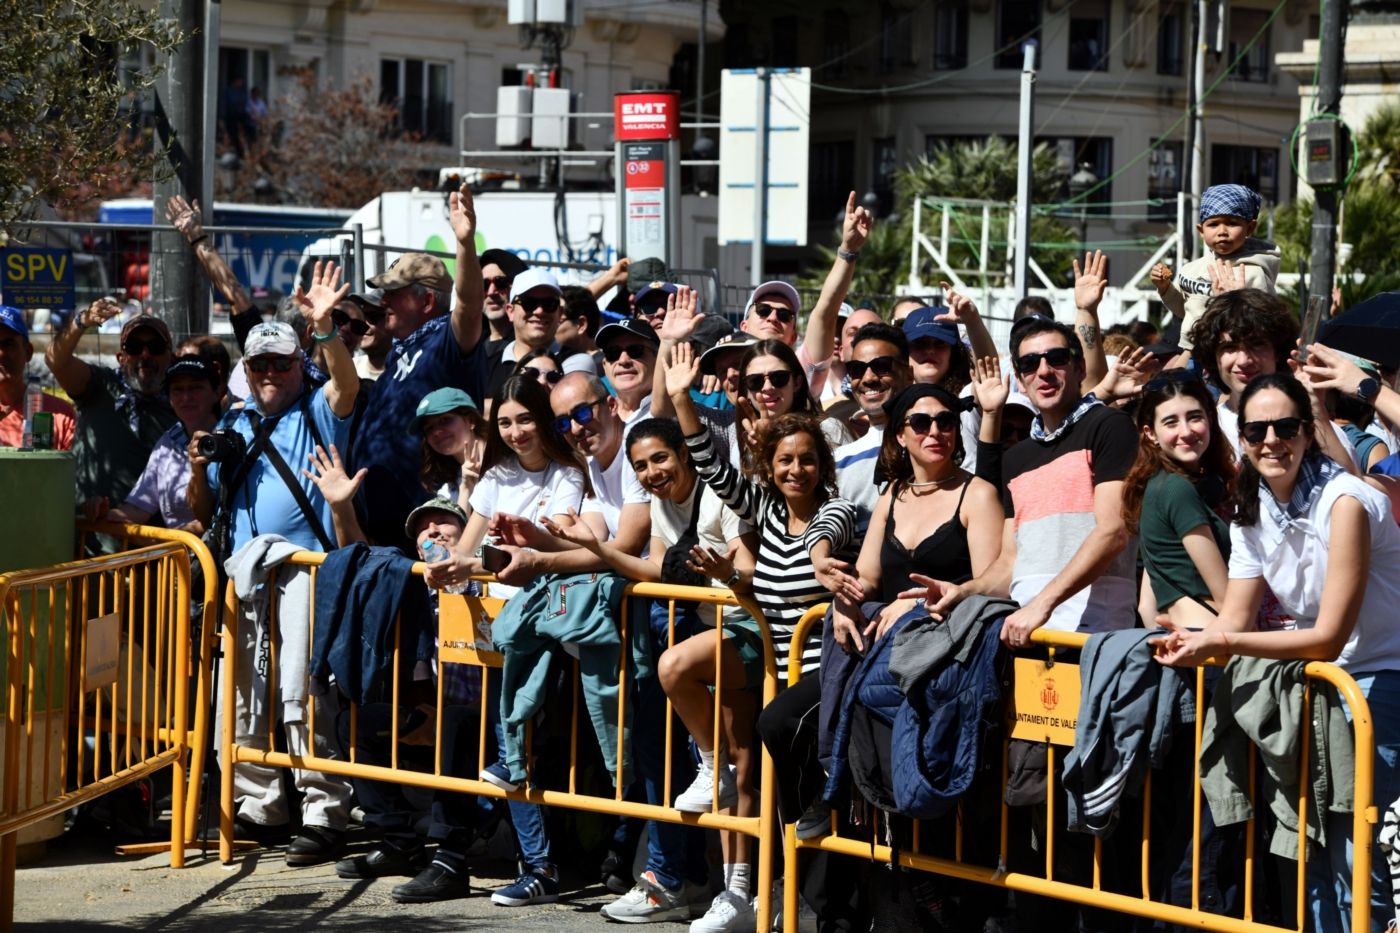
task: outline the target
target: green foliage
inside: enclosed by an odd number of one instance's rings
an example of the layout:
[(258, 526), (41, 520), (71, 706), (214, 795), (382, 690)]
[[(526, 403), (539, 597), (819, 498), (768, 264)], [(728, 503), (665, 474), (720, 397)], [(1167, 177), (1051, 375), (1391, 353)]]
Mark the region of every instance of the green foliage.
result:
[[(892, 218), (879, 218), (870, 242), (864, 247), (850, 295), (891, 294), (897, 285), (908, 280), (913, 218), (909, 208), (916, 197), (928, 199), (952, 198), (1012, 202), (1016, 191), (1016, 145), (998, 136), (983, 140), (965, 141), (939, 147), (898, 170), (895, 181), (896, 213)], [(1037, 214), (1032, 218), (1032, 255), (1049, 276), (1065, 282), (1070, 272), (1073, 250), (1037, 248), (1036, 243), (1078, 241), (1078, 228), (1053, 215)], [(949, 239), (949, 264), (960, 270), (973, 270), (966, 278), (977, 281), (982, 223), (981, 207), (959, 205), (953, 209)], [(1043, 144), (1035, 148), (1032, 159), (1032, 192), (1037, 204), (1056, 203), (1064, 196), (1065, 172), (1053, 149)], [(987, 261), (988, 278), (998, 285), (1004, 277), (1007, 255), (1006, 245), (1009, 210), (992, 210)], [(798, 279), (804, 287), (819, 288), (835, 256), (835, 247), (818, 246), (819, 259)], [(925, 236), (938, 236), (941, 209), (931, 208), (926, 200), (923, 223)], [(924, 282), (935, 282), (940, 278), (935, 264), (926, 259), (919, 273)], [(833, 229), (833, 245), (839, 238), (839, 226)]]
[(0, 4), (0, 35), (4, 36), (4, 54), (0, 56), (0, 164), (0, 226), (29, 215), (44, 200), (66, 213), (102, 196), (113, 183), (151, 177), (157, 161), (148, 133), (132, 127), (137, 99), (155, 83), (156, 71), (136, 68), (119, 75), (117, 64), (122, 51), (147, 46), (160, 54), (173, 50), (183, 38), (176, 24), (162, 19), (152, 5), (134, 0), (14, 0)]

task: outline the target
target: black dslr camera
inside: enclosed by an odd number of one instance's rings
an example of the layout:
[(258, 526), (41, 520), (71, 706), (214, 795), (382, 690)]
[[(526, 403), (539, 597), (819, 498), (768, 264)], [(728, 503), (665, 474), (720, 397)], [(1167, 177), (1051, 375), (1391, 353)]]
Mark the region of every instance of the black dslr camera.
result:
[(199, 455), (214, 463), (235, 463), (242, 460), (246, 453), (246, 442), (242, 435), (233, 429), (225, 428), (206, 434), (197, 441), (197, 450)]

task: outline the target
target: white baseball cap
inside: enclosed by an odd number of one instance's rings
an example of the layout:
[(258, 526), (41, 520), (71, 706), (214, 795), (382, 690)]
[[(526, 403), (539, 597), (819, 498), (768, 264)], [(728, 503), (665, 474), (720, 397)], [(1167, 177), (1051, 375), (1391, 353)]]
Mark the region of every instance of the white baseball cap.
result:
[(296, 333), (286, 322), (264, 322), (254, 326), (244, 345), (244, 357), (254, 357), (264, 355), (279, 355), (284, 356), (298, 354), (301, 349)]
[(775, 280), (762, 283), (753, 290), (745, 306), (745, 313), (756, 304), (759, 298), (768, 294), (778, 294), (787, 299), (795, 313), (800, 311), (802, 306), (800, 297), (795, 287), (786, 282)]
[(517, 298), (535, 288), (546, 287), (556, 294), (562, 296), (562, 292), (554, 274), (546, 270), (538, 268), (529, 268), (517, 275), (512, 284), (509, 301), (514, 302)]

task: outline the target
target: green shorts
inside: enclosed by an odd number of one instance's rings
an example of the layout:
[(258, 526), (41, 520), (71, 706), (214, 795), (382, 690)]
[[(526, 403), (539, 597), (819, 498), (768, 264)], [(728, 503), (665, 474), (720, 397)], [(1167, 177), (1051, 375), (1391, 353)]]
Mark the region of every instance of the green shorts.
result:
[(744, 669), (746, 689), (761, 695), (764, 672), (764, 650), (763, 639), (756, 621), (747, 614), (730, 618), (725, 618), (722, 624), (722, 630), (725, 638), (732, 643), (736, 650)]

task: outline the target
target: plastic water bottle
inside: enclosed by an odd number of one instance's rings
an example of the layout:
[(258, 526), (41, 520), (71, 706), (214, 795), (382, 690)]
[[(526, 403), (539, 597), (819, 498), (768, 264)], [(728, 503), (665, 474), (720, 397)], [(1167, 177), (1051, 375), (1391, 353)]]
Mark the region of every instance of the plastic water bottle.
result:
[(33, 449), (33, 416), (42, 410), (42, 390), (39, 384), (33, 381), (27, 381), (25, 397), (21, 448), (26, 449)]
[[(430, 564), (439, 562), (450, 558), (450, 552), (442, 543), (433, 539), (427, 539), (419, 548), (422, 559)], [(457, 594), (466, 593), (470, 581), (463, 581), (462, 583), (442, 588), (445, 592)]]

